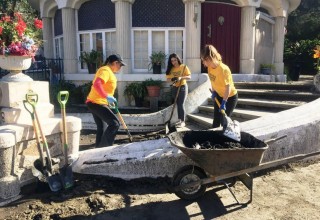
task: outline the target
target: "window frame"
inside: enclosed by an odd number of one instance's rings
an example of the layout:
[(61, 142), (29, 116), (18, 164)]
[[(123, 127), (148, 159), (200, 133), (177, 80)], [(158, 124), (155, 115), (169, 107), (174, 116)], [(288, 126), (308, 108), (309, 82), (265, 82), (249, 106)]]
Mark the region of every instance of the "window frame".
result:
[[(145, 28), (135, 27), (131, 29), (131, 48), (132, 68), (132, 73), (152, 73), (147, 69), (149, 68), (143, 69), (139, 69), (135, 68), (134, 63), (135, 58), (134, 43), (134, 32), (137, 31), (147, 31), (148, 41), (147, 48), (148, 46), (148, 65), (150, 61), (149, 56), (151, 55), (152, 51), (152, 32), (154, 31), (158, 32), (160, 31), (164, 31), (165, 39), (165, 51), (164, 51), (168, 59), (169, 53), (169, 31), (182, 31), (182, 48), (182, 59), (185, 59), (186, 49), (186, 42), (185, 29), (184, 27), (180, 27), (160, 28)], [(165, 66), (161, 68), (164, 70), (166, 68), (167, 62), (165, 62)]]
[[(104, 61), (107, 55), (106, 52), (107, 52), (106, 48), (106, 36), (105, 38), (106, 33), (111, 34), (113, 33), (116, 34), (116, 29), (114, 28), (110, 28), (112, 29), (101, 29), (86, 31), (78, 31), (77, 34), (77, 57), (80, 57), (80, 52), (81, 54), (80, 47), (80, 35), (85, 34), (89, 34), (89, 44), (90, 52), (93, 48), (94, 43), (93, 40), (93, 34), (96, 34), (101, 33), (102, 35), (102, 45), (103, 59)], [(87, 72), (87, 68), (81, 68), (81, 62), (78, 63), (78, 68), (79, 72)], [(114, 42), (113, 45), (116, 45), (117, 42)], [(111, 48), (114, 49), (114, 47)], [(116, 41), (116, 36), (115, 39)], [(108, 51), (110, 51), (109, 49)]]

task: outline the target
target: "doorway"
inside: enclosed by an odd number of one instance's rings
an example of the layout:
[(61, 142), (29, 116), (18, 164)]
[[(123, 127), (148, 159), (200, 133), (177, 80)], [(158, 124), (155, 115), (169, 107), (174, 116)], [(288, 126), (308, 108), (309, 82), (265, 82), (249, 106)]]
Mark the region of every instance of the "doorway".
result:
[[(201, 49), (207, 44), (211, 44), (217, 48), (222, 57), (223, 62), (228, 65), (232, 73), (239, 73), (240, 53), (240, 41), (241, 19), (241, 8), (237, 5), (214, 2), (205, 2), (201, 4), (202, 15), (201, 13)], [(202, 72), (207, 72), (206, 68), (202, 64)]]

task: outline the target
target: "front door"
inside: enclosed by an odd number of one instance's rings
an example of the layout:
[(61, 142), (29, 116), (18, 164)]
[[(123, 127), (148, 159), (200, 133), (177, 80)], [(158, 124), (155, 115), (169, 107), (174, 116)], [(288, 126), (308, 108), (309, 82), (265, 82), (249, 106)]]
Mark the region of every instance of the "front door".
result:
[[(241, 8), (235, 5), (212, 2), (205, 2), (201, 4), (202, 9), (201, 28), (201, 48), (207, 44), (211, 44), (216, 47), (219, 52), (222, 56), (223, 62), (230, 67), (232, 73), (239, 73), (240, 51), (240, 39), (241, 17)], [(203, 67), (202, 72), (207, 72)]]

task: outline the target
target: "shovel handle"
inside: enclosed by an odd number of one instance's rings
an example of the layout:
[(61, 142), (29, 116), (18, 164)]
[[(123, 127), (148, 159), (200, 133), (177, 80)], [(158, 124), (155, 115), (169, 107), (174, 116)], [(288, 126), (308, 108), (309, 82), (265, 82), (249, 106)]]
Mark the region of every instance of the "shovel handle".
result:
[(57, 99), (60, 104), (61, 108), (65, 108), (65, 106), (68, 100), (69, 96), (69, 92), (67, 91), (59, 91), (57, 97)]
[(35, 93), (30, 91), (30, 93), (29, 91), (26, 95), (26, 100), (33, 108), (34, 111), (36, 105), (38, 101), (38, 94)]
[[(215, 97), (215, 101), (217, 104), (220, 109), (220, 107), (221, 105), (218, 99)], [(225, 115), (226, 115), (225, 110), (221, 109), (223, 110), (220, 110), (221, 113)], [(212, 93), (213, 92), (211, 88), (209, 88), (210, 92)]]
[[(23, 100), (23, 104), (26, 110), (30, 113), (32, 120), (34, 119), (34, 110), (32, 109), (34, 109), (31, 104), (26, 101), (28, 100)], [(27, 107), (27, 102), (31, 107), (32, 108), (28, 107)]]
[(109, 108), (112, 109), (114, 109), (116, 114), (119, 113), (118, 105), (117, 102), (113, 102), (115, 103), (109, 104)]

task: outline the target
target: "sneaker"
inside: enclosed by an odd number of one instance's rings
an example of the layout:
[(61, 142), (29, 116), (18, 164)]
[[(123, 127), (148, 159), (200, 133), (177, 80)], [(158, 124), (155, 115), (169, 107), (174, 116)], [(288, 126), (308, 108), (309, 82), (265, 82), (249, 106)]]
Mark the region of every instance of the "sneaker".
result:
[(180, 125), (180, 127), (185, 127), (185, 122), (183, 120)]

